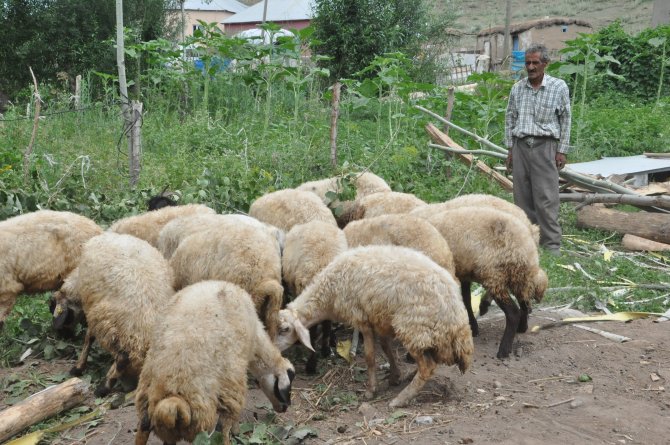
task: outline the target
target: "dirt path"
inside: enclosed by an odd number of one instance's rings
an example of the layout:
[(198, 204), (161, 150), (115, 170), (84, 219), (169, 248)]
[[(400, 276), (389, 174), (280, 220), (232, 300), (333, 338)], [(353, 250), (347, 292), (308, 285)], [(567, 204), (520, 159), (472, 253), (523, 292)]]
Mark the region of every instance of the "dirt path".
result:
[[(480, 321), (482, 335), (475, 339), (476, 351), (472, 368), (462, 377), (455, 367), (441, 367), (411, 406), (401, 410), (390, 410), (387, 405), (400, 388), (385, 386), (385, 372), (380, 369), (381, 385), (378, 398), (370, 402), (362, 401), (365, 373), (362, 358), (350, 369), (340, 357), (322, 361), (324, 373), (314, 379), (302, 374), (303, 363), (295, 359), (299, 374), (294, 384), (293, 405), (288, 413), (276, 416), (270, 425), (285, 443), (298, 442), (291, 434), (304, 425), (319, 435), (306, 437), (303, 442), (309, 444), (504, 444), (669, 444), (670, 406), (666, 381), (670, 376), (670, 322), (656, 324), (650, 320), (639, 320), (628, 323), (604, 322), (590, 326), (629, 337), (631, 341), (618, 343), (572, 326), (563, 326), (517, 336), (513, 358), (503, 361), (494, 358), (505, 321), (494, 312)], [(107, 412), (97, 425), (65, 433), (51, 443), (57, 444), (132, 444), (137, 419), (134, 406), (130, 405)], [(242, 421), (245, 426), (261, 422), (269, 416), (268, 403), (257, 389), (251, 389)], [(0, 375), (68, 370), (72, 363), (60, 362), (27, 365), (21, 368), (0, 369)], [(530, 326), (547, 323), (546, 317), (557, 315), (537, 310), (531, 315)], [(593, 380), (579, 383), (578, 376), (586, 374)], [(411, 373), (414, 365), (404, 364), (406, 373)], [(159, 440), (152, 435), (149, 444), (161, 444)]]

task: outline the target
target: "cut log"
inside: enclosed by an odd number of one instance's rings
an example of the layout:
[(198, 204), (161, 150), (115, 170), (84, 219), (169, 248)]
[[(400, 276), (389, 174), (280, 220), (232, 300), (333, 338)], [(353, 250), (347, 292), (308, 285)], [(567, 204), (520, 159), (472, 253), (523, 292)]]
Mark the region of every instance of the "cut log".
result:
[(78, 378), (72, 378), (62, 383), (49, 387), (0, 412), (0, 443), (1, 443), (30, 426), (59, 413), (81, 404), (89, 395), (89, 384)]
[(670, 251), (670, 244), (661, 243), (637, 236), (629, 234), (625, 234), (622, 240), (622, 246), (628, 250), (637, 251)]
[(657, 213), (639, 212), (632, 213), (613, 210), (598, 206), (586, 206), (577, 212), (577, 227), (585, 227), (613, 231), (622, 234), (632, 234), (644, 238), (663, 243), (670, 243), (670, 215)]
[[(492, 178), (502, 186), (506, 191), (512, 191), (513, 187), (513, 183), (506, 177), (497, 172), (481, 161), (475, 160), (473, 155), (457, 153), (456, 157), (467, 165), (472, 165), (473, 163), (475, 167), (488, 176)], [(449, 137), (432, 124), (428, 123), (426, 127), (426, 130), (435, 143), (461, 150), (465, 150)]]

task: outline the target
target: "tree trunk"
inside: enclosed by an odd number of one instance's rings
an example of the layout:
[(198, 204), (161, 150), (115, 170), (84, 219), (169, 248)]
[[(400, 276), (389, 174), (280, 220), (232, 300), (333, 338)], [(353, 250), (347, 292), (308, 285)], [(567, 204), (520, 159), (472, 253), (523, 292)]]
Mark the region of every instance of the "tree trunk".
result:
[(30, 426), (82, 403), (89, 396), (89, 385), (78, 378), (72, 378), (60, 384), (47, 388), (33, 395), (11, 407), (0, 412), (0, 443), (6, 440)]
[(613, 231), (622, 234), (631, 234), (654, 241), (662, 243), (670, 243), (670, 215), (653, 213), (641, 212), (630, 213), (608, 209), (603, 207), (593, 206), (587, 206), (577, 212), (577, 227), (585, 227)]

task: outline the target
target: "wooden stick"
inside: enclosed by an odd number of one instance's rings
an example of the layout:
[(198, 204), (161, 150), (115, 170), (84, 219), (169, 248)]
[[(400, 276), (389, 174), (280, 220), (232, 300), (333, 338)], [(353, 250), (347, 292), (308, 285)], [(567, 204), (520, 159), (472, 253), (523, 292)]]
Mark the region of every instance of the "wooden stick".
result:
[(612, 333), (606, 331), (577, 324), (573, 324), (573, 326), (591, 332), (595, 333), (609, 339), (621, 343), (633, 340), (631, 338), (616, 334)]
[(49, 387), (0, 412), (0, 442), (3, 442), (24, 429), (43, 420), (80, 404), (89, 396), (89, 385), (78, 378), (72, 378), (62, 383)]
[[(506, 176), (502, 175), (481, 161), (475, 160), (473, 155), (469, 154), (457, 154), (458, 159), (468, 165), (474, 164), (480, 171), (491, 177), (503, 187), (506, 191), (512, 191), (513, 187), (512, 181), (509, 180)], [(465, 150), (455, 142), (448, 136), (443, 133), (436, 127), (430, 123), (426, 126), (426, 130), (435, 143), (459, 150)]]

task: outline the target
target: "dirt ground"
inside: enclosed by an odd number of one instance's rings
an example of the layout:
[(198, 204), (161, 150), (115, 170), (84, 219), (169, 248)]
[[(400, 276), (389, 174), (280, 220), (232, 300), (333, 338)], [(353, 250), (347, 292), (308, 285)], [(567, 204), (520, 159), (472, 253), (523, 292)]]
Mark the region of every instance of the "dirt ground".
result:
[[(305, 376), (301, 360), (295, 359), (298, 376), (295, 381), (290, 411), (275, 417), (274, 424), (286, 426), (286, 443), (298, 441), (289, 434), (306, 426), (319, 435), (306, 437), (302, 442), (308, 444), (561, 444), (669, 444), (670, 400), (665, 386), (670, 375), (670, 322), (656, 323), (649, 319), (633, 321), (589, 323), (588, 326), (629, 337), (629, 341), (620, 343), (570, 325), (517, 335), (513, 357), (503, 361), (494, 357), (505, 322), (499, 311), (492, 311), (480, 320), (481, 336), (475, 339), (475, 356), (472, 367), (462, 376), (455, 367), (440, 367), (417, 399), (409, 406), (400, 410), (391, 410), (387, 404), (402, 387), (387, 387), (383, 365), (379, 368), (380, 388), (377, 398), (366, 403), (363, 399), (365, 371), (361, 353), (352, 368), (338, 356), (321, 362), (322, 373), (316, 377)], [(134, 405), (128, 403), (120, 408), (107, 411), (99, 423), (64, 432), (51, 444), (132, 444), (137, 420)], [(247, 406), (242, 418), (243, 424), (263, 421), (269, 414), (269, 404), (258, 389), (250, 389)], [(19, 368), (0, 369), (0, 377), (9, 373), (64, 372), (75, 362), (30, 362)], [(566, 315), (535, 308), (529, 326), (544, 324)], [(410, 375), (415, 366), (403, 362), (406, 374)], [(149, 444), (162, 443), (152, 434)], [(378, 363), (385, 363), (380, 352)]]

